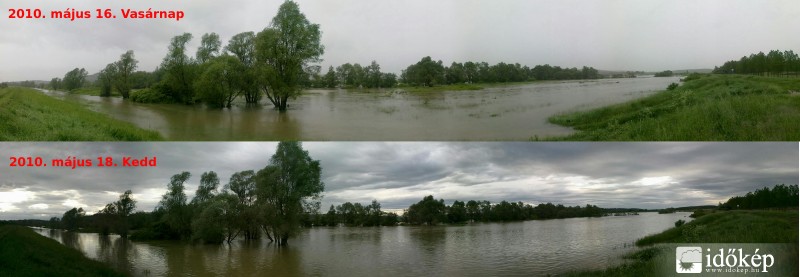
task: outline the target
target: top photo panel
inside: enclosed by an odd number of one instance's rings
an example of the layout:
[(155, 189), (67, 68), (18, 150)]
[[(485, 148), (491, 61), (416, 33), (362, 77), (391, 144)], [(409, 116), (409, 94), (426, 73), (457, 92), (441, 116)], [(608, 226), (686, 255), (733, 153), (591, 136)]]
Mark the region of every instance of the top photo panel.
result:
[(683, 0), (657, 1), (621, 0), (610, 1), (516, 0), (493, 1), (437, 0), (374, 1), (370, 0), (330, 0), (56, 1), (3, 0), (0, 39), (0, 140), (7, 141), (284, 141), (535, 141), (539, 140), (616, 141), (800, 141), (800, 15), (796, 0), (777, 1)]

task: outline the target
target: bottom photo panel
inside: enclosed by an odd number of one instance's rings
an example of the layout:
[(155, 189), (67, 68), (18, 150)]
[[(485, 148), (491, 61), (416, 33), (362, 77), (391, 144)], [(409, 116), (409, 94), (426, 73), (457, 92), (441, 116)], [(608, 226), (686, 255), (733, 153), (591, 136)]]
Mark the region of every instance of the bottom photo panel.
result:
[(0, 255), (0, 276), (534, 276), (671, 276), (686, 273), (720, 276), (798, 276), (798, 143), (662, 143), (426, 142), (300, 142), (40, 143), (0, 143)]

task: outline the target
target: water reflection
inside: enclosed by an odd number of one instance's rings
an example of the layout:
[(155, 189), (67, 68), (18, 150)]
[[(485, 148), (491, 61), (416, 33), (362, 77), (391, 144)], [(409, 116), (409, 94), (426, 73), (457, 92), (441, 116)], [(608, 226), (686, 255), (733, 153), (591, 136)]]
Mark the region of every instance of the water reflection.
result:
[(35, 229), (41, 234), (80, 250), (89, 257), (109, 264), (121, 271), (137, 276), (355, 276), (369, 275), (392, 276), (452, 276), (471, 275), (488, 276), (561, 274), (567, 271), (604, 268), (621, 262), (620, 256), (635, 249), (630, 245), (635, 239), (667, 229), (678, 219), (691, 220), (686, 213), (665, 214), (643, 213), (637, 216), (568, 219), (454, 226), (416, 227), (411, 226), (350, 228), (346, 227), (318, 227), (305, 230), (286, 247), (280, 248), (267, 240), (251, 241), (236, 241), (230, 245), (193, 245), (177, 241), (132, 242), (113, 235), (103, 236), (96, 234), (62, 232), (57, 230)]
[(169, 139), (178, 140), (445, 140), (526, 140), (534, 136), (564, 135), (573, 132), (568, 128), (549, 124), (546, 118), (559, 113), (609, 105), (648, 95), (679, 80), (675, 78), (649, 78), (615, 79), (591, 81), (547, 82), (495, 87), (477, 91), (451, 91), (415, 94), (384, 90), (357, 92), (342, 90), (310, 90), (290, 103), (290, 111), (284, 113), (276, 112), (265, 99), (258, 107), (237, 102), (234, 108), (221, 110), (209, 109), (201, 105), (194, 106), (133, 103), (116, 98), (106, 98), (50, 92), (45, 93), (58, 98), (81, 103), (94, 110), (148, 129), (157, 130)]

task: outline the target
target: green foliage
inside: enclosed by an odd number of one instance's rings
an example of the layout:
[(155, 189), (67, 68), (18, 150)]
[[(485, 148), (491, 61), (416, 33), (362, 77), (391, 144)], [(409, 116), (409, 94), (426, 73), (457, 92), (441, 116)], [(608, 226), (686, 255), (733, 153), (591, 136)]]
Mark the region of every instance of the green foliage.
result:
[[(63, 245), (54, 240), (38, 234), (29, 228), (21, 226), (9, 225), (0, 225), (0, 276), (126, 276), (115, 271), (101, 262), (92, 260), (86, 257), (78, 250)], [(73, 235), (65, 232), (64, 236)]]
[(672, 84), (668, 85), (667, 90), (671, 91), (676, 89), (679, 85), (680, 84), (674, 83), (670, 83)]
[(743, 56), (740, 60), (732, 60), (725, 63), (719, 67), (715, 67), (713, 73), (722, 74), (742, 74), (775, 75), (788, 75), (792, 74), (796, 76), (800, 73), (800, 57), (791, 50), (782, 51), (778, 50), (772, 50), (767, 54), (761, 52), (747, 56)]
[(160, 67), (165, 72), (160, 86), (155, 87), (163, 94), (170, 98), (173, 102), (190, 104), (194, 102), (194, 91), (192, 85), (196, 75), (196, 66), (186, 54), (186, 45), (192, 38), (191, 33), (186, 33), (172, 38), (167, 55), (163, 60)]
[(68, 91), (72, 91), (82, 87), (84, 85), (86, 78), (88, 74), (86, 70), (82, 68), (76, 68), (66, 73), (61, 82), (64, 88)]
[(144, 89), (131, 92), (130, 99), (135, 102), (142, 103), (170, 103), (173, 101), (167, 95), (162, 92), (167, 89), (167, 85), (159, 84), (152, 88)]
[(100, 84), (101, 91), (99, 96), (103, 97), (107, 97), (111, 96), (115, 77), (117, 74), (117, 68), (114, 63), (110, 63), (102, 70), (100, 72), (98, 76), (98, 81)]
[(679, 227), (686, 223), (684, 220), (679, 220), (674, 223), (675, 227)]
[(707, 75), (700, 77), (692, 77), (674, 91), (657, 93), (653, 95), (624, 103), (605, 107), (589, 111), (558, 115), (548, 119), (552, 123), (572, 127), (580, 132), (557, 140), (611, 140), (615, 141), (638, 140), (648, 141), (659, 140), (677, 141), (712, 140), (764, 141), (785, 140), (795, 141), (800, 140), (800, 124), (796, 124), (800, 119), (800, 98), (787, 92), (800, 89), (800, 79), (733, 75)]
[(78, 229), (82, 222), (83, 218), (85, 215), (85, 211), (81, 208), (72, 208), (63, 214), (62, 219), (61, 217), (61, 222), (64, 228), (69, 231), (74, 231)]
[(242, 92), (247, 90), (245, 82), (246, 74), (245, 76), (246, 69), (238, 59), (232, 56), (225, 55), (219, 57), (213, 58), (205, 65), (205, 69), (194, 83), (195, 90), (198, 94), (198, 98), (204, 102), (209, 106), (215, 108), (231, 107), (233, 100)]
[(286, 111), (288, 100), (297, 97), (300, 93), (302, 78), (305, 74), (305, 67), (310, 62), (317, 62), (324, 52), (324, 48), (320, 42), (321, 35), (318, 24), (313, 24), (308, 21), (295, 2), (286, 0), (280, 7), (277, 14), (272, 21), (270, 27), (257, 34), (256, 41), (256, 51), (257, 71), (260, 77), (259, 82), (261, 87), (272, 104), (280, 111)]
[(161, 200), (158, 205), (157, 210), (162, 210), (164, 214), (163, 219), (172, 232), (176, 233), (182, 238), (189, 238), (191, 231), (191, 212), (186, 202), (187, 202), (186, 194), (184, 192), (184, 184), (192, 175), (188, 172), (184, 172), (172, 176), (168, 185), (167, 186), (168, 191), (163, 195)]
[(434, 199), (432, 195), (424, 197), (420, 202), (411, 205), (406, 212), (407, 221), (412, 224), (418, 224), (435, 225), (446, 221), (446, 217), (444, 200), (440, 199), (438, 201)]
[(196, 61), (201, 64), (208, 62), (219, 55), (221, 44), (218, 34), (212, 32), (204, 34), (201, 38), (201, 44), (196, 52)]
[(754, 192), (749, 192), (743, 196), (736, 196), (731, 198), (727, 201), (720, 205), (720, 209), (728, 210), (735, 209), (754, 209), (777, 208), (798, 208), (798, 185), (775, 185), (772, 189), (765, 187)]
[(141, 129), (130, 123), (117, 120), (106, 115), (88, 110), (79, 104), (58, 100), (31, 89), (19, 88), (9, 88), (0, 90), (0, 116), (0, 140), (55, 141), (86, 141), (99, 140), (103, 141), (118, 140), (128, 141), (135, 140), (160, 140), (161, 136), (157, 132)]
[(654, 74), (654, 77), (671, 77), (675, 74), (670, 70), (666, 70), (666, 71), (659, 72)]
[[(53, 78), (49, 83), (49, 85), (51, 89), (56, 91), (60, 89), (62, 86), (62, 80), (59, 78)], [(1, 88), (7, 87), (6, 83), (3, 83), (4, 86), (0, 87)]]
[(114, 81), (113, 83), (115, 87), (119, 92), (123, 98), (129, 98), (131, 89), (131, 76), (136, 69), (139, 62), (134, 58), (134, 53), (131, 49), (125, 53), (121, 55), (119, 60), (114, 63), (115, 70), (113, 75)]
[(420, 61), (413, 65), (408, 66), (402, 73), (401, 78), (406, 82), (414, 85), (431, 87), (437, 84), (441, 84), (445, 82), (443, 78), (445, 69), (441, 61), (434, 62), (429, 55), (421, 59)]
[(310, 201), (315, 201), (319, 199), (324, 189), (324, 185), (320, 178), (321, 174), (321, 167), (318, 160), (313, 160), (302, 147), (300, 142), (280, 142), (275, 153), (267, 166), (256, 173), (256, 182), (258, 193), (258, 201), (264, 214), (263, 228), (270, 239), (276, 239), (279, 245), (285, 245), (289, 237), (296, 234), (300, 226), (300, 219), (304, 211), (304, 204)]
[(238, 87), (239, 93), (245, 96), (246, 103), (257, 103), (261, 98), (262, 93), (259, 91), (258, 86), (255, 67), (256, 62), (255, 55), (255, 43), (256, 37), (253, 32), (244, 32), (233, 36), (229, 41), (225, 49), (238, 59), (241, 65), (245, 68), (238, 72), (241, 74), (241, 82)]
[(638, 239), (635, 245), (642, 246), (652, 245), (658, 243), (690, 243), (694, 242), (711, 243), (798, 243), (798, 215), (797, 211), (729, 211), (710, 214), (698, 218), (693, 221), (657, 234)]

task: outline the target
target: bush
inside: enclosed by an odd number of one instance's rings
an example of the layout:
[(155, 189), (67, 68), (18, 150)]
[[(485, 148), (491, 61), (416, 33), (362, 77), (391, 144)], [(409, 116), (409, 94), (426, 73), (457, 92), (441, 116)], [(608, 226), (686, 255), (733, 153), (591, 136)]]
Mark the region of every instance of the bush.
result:
[(685, 224), (685, 221), (683, 220), (679, 220), (675, 222), (675, 227), (679, 227)]
[(161, 84), (154, 87), (131, 92), (130, 99), (135, 102), (142, 103), (168, 103), (173, 102), (165, 94), (161, 92)]
[(677, 83), (670, 83), (672, 84), (668, 85), (667, 90), (670, 90), (671, 91), (675, 89), (679, 86)]

